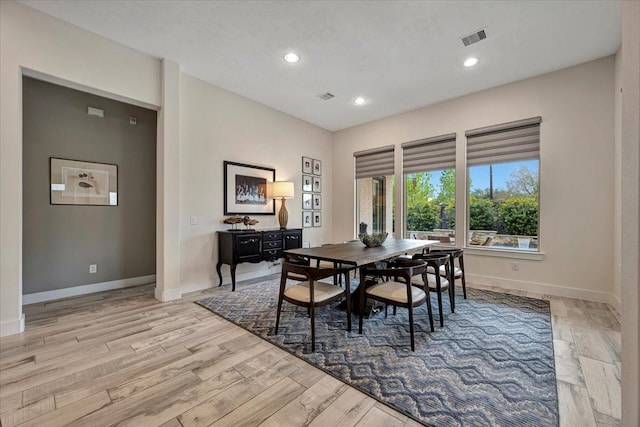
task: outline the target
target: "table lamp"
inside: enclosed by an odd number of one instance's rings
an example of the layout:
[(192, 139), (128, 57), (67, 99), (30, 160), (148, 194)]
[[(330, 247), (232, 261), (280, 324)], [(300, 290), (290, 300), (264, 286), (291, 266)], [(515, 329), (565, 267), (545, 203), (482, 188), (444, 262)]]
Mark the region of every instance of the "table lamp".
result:
[(294, 197), (294, 183), (285, 181), (274, 181), (272, 189), (272, 199), (281, 199), (281, 207), (279, 211), (278, 217), (280, 226), (280, 229), (286, 229), (287, 224), (288, 220), (288, 214), (285, 203), (285, 199), (292, 198)]

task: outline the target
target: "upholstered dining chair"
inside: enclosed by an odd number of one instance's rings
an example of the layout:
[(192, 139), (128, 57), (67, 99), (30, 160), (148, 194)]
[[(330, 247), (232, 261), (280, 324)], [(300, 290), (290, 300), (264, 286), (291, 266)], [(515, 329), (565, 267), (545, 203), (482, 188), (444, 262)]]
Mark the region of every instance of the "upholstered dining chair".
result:
[[(464, 261), (463, 254), (464, 252), (462, 248), (432, 248), (430, 253), (445, 253), (449, 255), (450, 259), (449, 265), (449, 269), (451, 276), (445, 276), (452, 281), (452, 285), (455, 289), (455, 280), (460, 279), (462, 286), (464, 299), (467, 299), (466, 285), (466, 281), (464, 269)], [(440, 275), (445, 275), (445, 268), (440, 268)]]
[[(436, 292), (438, 304), (440, 327), (444, 326), (442, 295), (443, 291), (448, 291), (451, 310), (453, 313), (455, 309), (455, 296), (449, 282), (450, 272), (449, 268), (450, 264), (450, 259), (449, 255), (445, 253), (440, 254), (431, 252), (427, 254), (417, 254), (413, 256), (413, 260), (421, 261), (427, 263), (427, 272), (425, 277), (415, 276), (412, 279), (412, 284), (416, 286)], [(399, 259), (397, 262), (406, 262), (406, 260)], [(441, 271), (442, 268), (444, 274), (435, 273)]]
[[(363, 328), (363, 315), (365, 304), (367, 298), (382, 302), (386, 305), (408, 308), (411, 350), (415, 352), (414, 321), (413, 309), (426, 303), (430, 326), (430, 331), (434, 331), (432, 308), (429, 302), (429, 287), (421, 289), (411, 284), (413, 277), (419, 276), (426, 280), (426, 270), (427, 264), (419, 260), (403, 260), (402, 264), (389, 263), (385, 268), (364, 267), (361, 271), (361, 284), (359, 299), (359, 333), (362, 334)], [(364, 288), (368, 278), (384, 281)]]
[[(282, 265), (282, 269), (278, 300), (275, 334), (278, 334), (283, 301), (299, 306), (306, 307), (308, 311), (311, 323), (311, 349), (315, 352), (315, 311), (317, 307), (324, 306), (343, 299), (346, 299), (347, 325), (347, 330), (351, 331), (351, 302), (349, 284), (349, 269), (333, 268), (320, 268), (284, 261)], [(344, 289), (334, 284), (325, 283), (319, 280), (342, 274), (346, 275), (345, 280), (346, 285)], [(292, 275), (301, 276), (306, 280), (292, 284), (288, 280)]]

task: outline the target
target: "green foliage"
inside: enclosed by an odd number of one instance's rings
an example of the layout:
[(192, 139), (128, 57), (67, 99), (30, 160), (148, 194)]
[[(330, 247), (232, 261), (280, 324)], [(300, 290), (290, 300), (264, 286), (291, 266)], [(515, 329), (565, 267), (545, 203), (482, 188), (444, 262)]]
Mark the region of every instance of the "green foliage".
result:
[(496, 210), (492, 201), (488, 199), (471, 196), (470, 199), (470, 219), (469, 230), (496, 230)]
[(498, 216), (506, 234), (514, 235), (537, 236), (538, 232), (538, 203), (536, 197), (516, 197), (505, 201), (499, 207), (498, 212)]
[(432, 201), (423, 200), (421, 203), (415, 203), (410, 208), (408, 205), (407, 214), (407, 225), (406, 223), (407, 230), (418, 231), (423, 231), (432, 230), (439, 227), (440, 223), (440, 207)]
[(448, 169), (443, 171), (439, 179), (440, 183), (440, 191), (437, 197), (438, 202), (447, 205), (453, 206), (455, 203), (455, 169)]
[(431, 182), (431, 174), (424, 172), (409, 174), (406, 177), (406, 191), (407, 205), (408, 207), (417, 206), (426, 201), (433, 199), (434, 193), (435, 191), (434, 186)]

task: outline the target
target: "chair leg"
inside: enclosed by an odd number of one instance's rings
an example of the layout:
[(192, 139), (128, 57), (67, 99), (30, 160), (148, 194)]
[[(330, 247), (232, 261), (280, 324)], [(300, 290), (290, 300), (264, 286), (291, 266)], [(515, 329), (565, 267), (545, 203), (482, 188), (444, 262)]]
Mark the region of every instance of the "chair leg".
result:
[(448, 277), (450, 289), (449, 293), (450, 297), (450, 301), (451, 311), (455, 313), (455, 267), (454, 258), (452, 254), (450, 254), (449, 257), (450, 258), (449, 277)]
[(283, 300), (282, 295), (280, 295), (278, 301), (277, 312), (277, 316), (275, 329), (275, 333), (277, 336), (278, 332), (279, 324), (282, 305)]
[(437, 292), (437, 296), (439, 313), (440, 321), (440, 327), (443, 327), (443, 308), (442, 301), (441, 286), (440, 282), (439, 277), (440, 276), (436, 275), (437, 287), (436, 286)]
[(365, 290), (364, 281), (363, 280), (360, 284), (359, 289), (359, 302), (358, 306), (359, 316), (359, 334), (362, 334), (363, 326), (363, 321), (364, 303), (366, 298), (365, 294), (366, 294)]
[(312, 305), (308, 308), (310, 308), (311, 326), (311, 352), (315, 352), (315, 313), (314, 306)]
[(409, 316), (410, 332), (411, 350), (415, 352), (415, 346), (414, 329), (413, 308), (410, 304), (408, 308), (409, 312)]
[(428, 287), (426, 287), (427, 297), (426, 302), (431, 332), (434, 332), (434, 327), (433, 312), (430, 299), (430, 293)]
[(352, 300), (351, 302), (350, 286), (350, 282), (349, 278), (350, 272), (345, 273), (345, 284), (346, 300), (347, 322), (347, 330), (350, 332), (352, 328), (351, 310), (351, 306)]
[(461, 279), (464, 299), (467, 299), (466, 282), (465, 276), (466, 276), (464, 268), (463, 256), (462, 255), (458, 258), (461, 272)]

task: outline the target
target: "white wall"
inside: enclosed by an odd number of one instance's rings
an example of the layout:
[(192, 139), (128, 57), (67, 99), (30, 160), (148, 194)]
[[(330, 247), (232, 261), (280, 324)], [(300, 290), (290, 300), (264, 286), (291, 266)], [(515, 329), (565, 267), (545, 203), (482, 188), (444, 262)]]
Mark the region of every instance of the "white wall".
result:
[(122, 98), (139, 101), (143, 105), (160, 105), (160, 64), (158, 60), (38, 12), (12, 1), (0, 2), (0, 224), (0, 336), (20, 331), (23, 323), (22, 310), (22, 270), (22, 105), (21, 82), (23, 69), (28, 69), (74, 83), (73, 87), (79, 88), (86, 87), (96, 89), (98, 94), (112, 94)]
[[(472, 279), (487, 283), (611, 302), (613, 265), (614, 167), (614, 56), (578, 66), (488, 90), (435, 105), (338, 132), (334, 136), (334, 186), (345, 190), (334, 193), (334, 206), (344, 207), (334, 211), (334, 241), (354, 236), (352, 174), (353, 152), (391, 144), (396, 144), (396, 171), (400, 171), (402, 142), (449, 133), (456, 132), (458, 148), (458, 185), (464, 183), (464, 130), (542, 115), (540, 171), (541, 205), (540, 239), (542, 251), (545, 255), (543, 261), (519, 259), (520, 271), (510, 271), (511, 258), (465, 255), (465, 265)], [(458, 225), (464, 219), (464, 210), (458, 209)], [(464, 198), (457, 197), (457, 207), (463, 206)], [(402, 230), (403, 226), (397, 223), (396, 230)], [(403, 194), (398, 186), (397, 194)]]
[[(218, 258), (215, 231), (230, 229), (229, 225), (221, 223), (225, 219), (223, 203), (223, 164), (225, 160), (267, 167), (276, 168), (276, 180), (294, 181), (295, 198), (287, 200), (286, 205), (289, 213), (288, 228), (302, 228), (302, 186), (301, 156), (322, 160), (323, 227), (303, 228), (303, 240), (310, 241), (313, 246), (330, 242), (332, 200), (328, 197), (332, 192), (332, 149), (330, 132), (182, 73), (180, 79), (180, 168), (181, 172), (180, 193), (181, 276), (182, 292), (209, 287), (218, 283), (215, 267)], [(237, 280), (277, 272), (265, 262), (258, 264), (239, 264), (236, 272)], [(279, 228), (277, 216), (256, 215), (251, 217), (260, 221), (255, 228)], [(222, 266), (224, 284), (230, 284), (229, 266)], [(190, 225), (190, 216), (197, 216), (197, 226)], [(276, 204), (276, 213), (280, 208), (280, 200)]]

